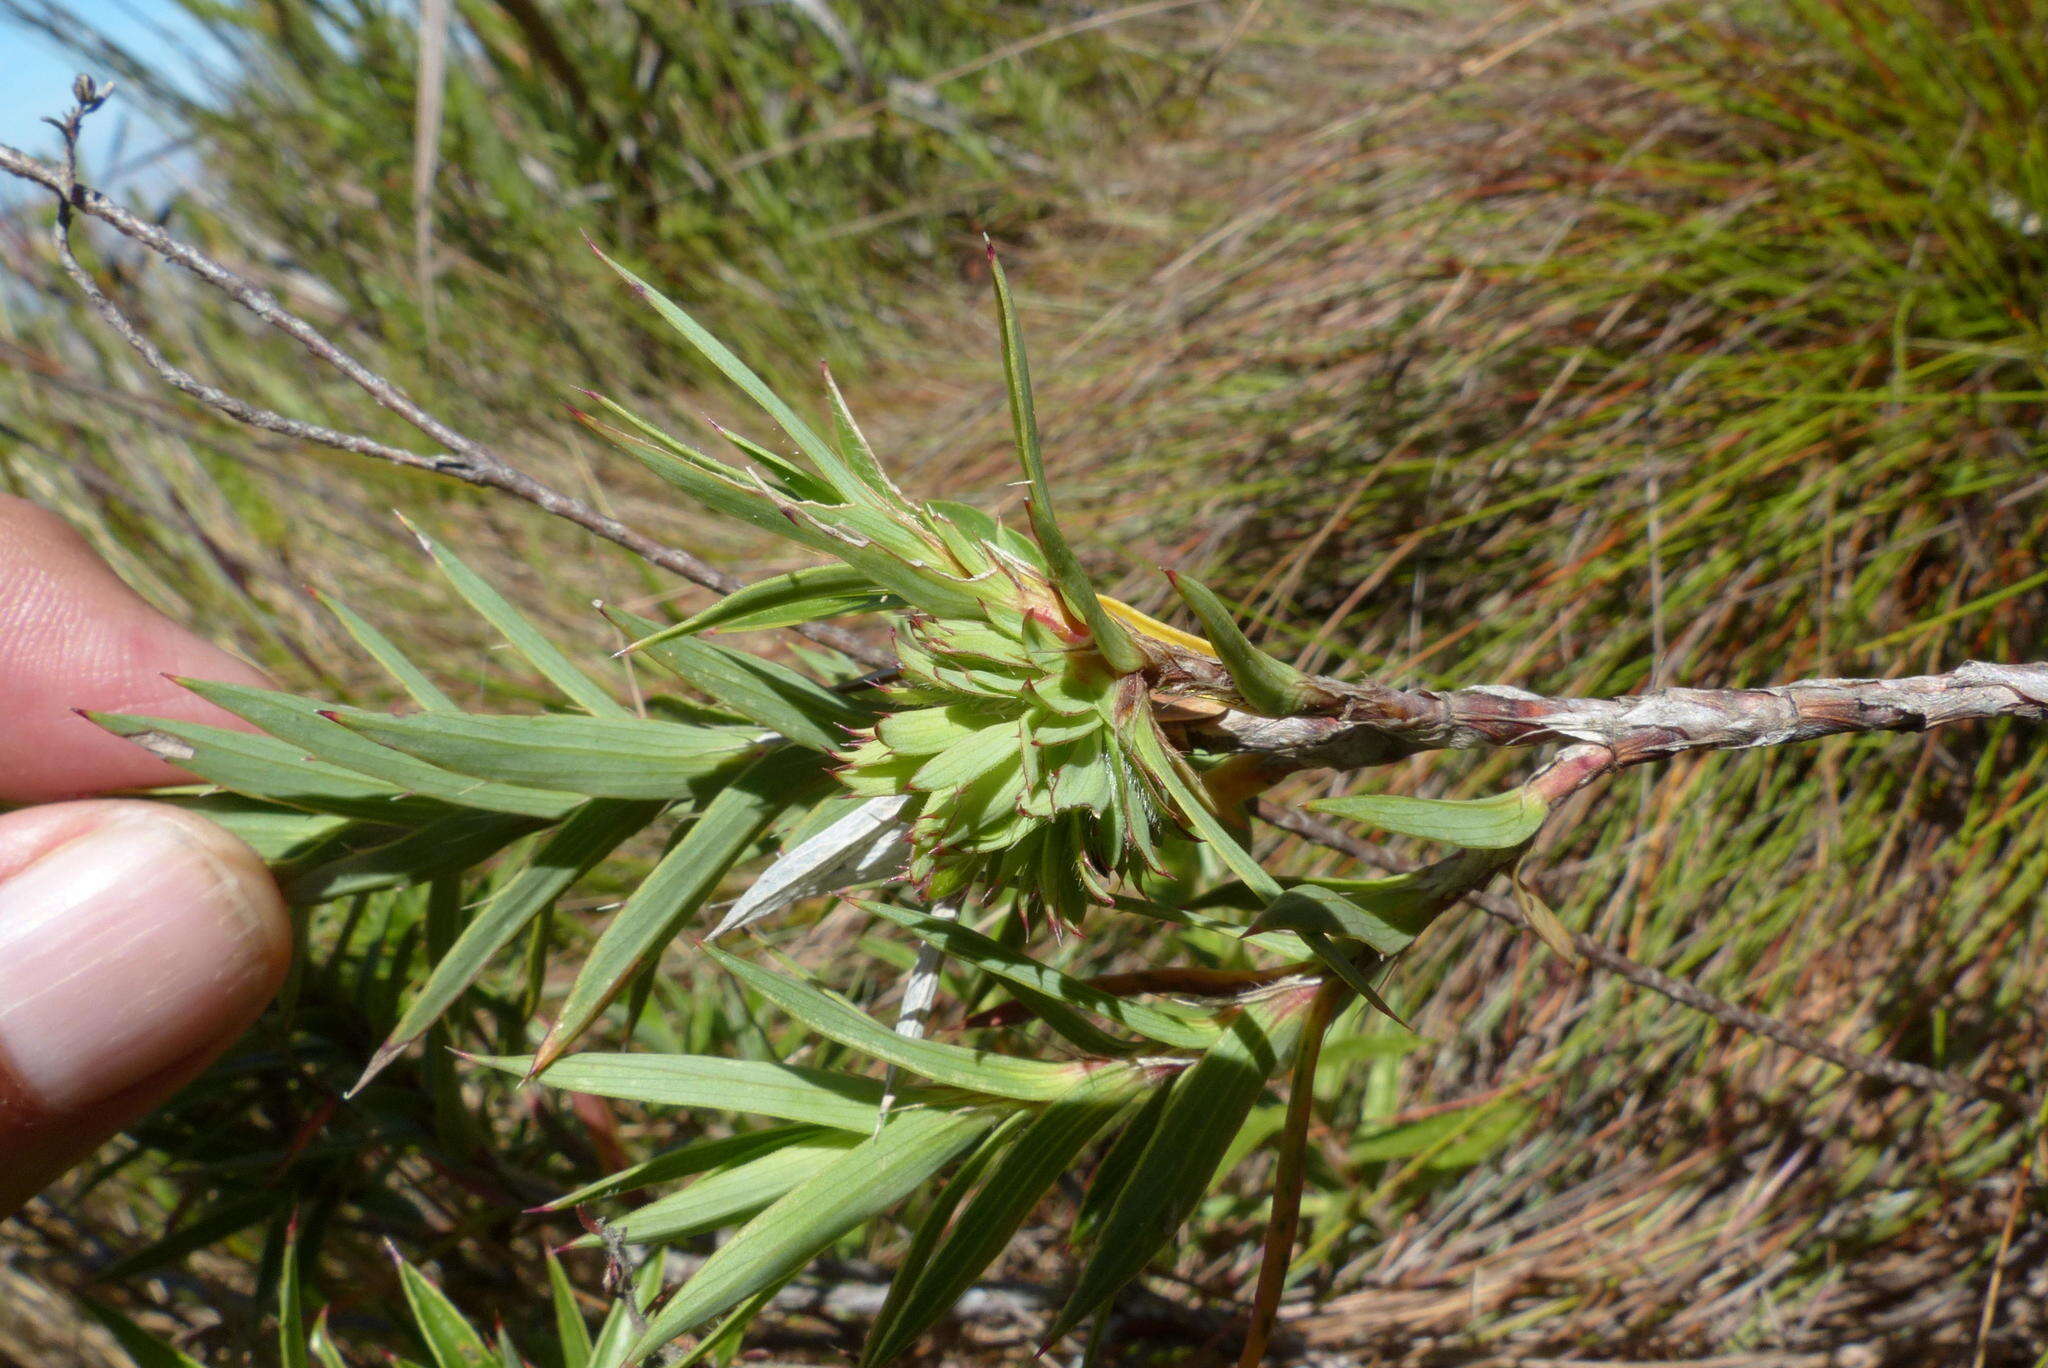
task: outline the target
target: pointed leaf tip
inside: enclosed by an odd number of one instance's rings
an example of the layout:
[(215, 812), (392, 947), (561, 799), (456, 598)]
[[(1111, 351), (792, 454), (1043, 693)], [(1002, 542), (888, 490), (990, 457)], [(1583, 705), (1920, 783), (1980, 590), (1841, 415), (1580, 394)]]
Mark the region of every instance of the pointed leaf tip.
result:
[(1171, 585), (1197, 617), (1243, 700), (1253, 711), (1270, 716), (1289, 716), (1328, 702), (1331, 696), (1301, 671), (1254, 646), (1238, 626), (1228, 604), (1196, 578), (1169, 570), (1167, 576)]

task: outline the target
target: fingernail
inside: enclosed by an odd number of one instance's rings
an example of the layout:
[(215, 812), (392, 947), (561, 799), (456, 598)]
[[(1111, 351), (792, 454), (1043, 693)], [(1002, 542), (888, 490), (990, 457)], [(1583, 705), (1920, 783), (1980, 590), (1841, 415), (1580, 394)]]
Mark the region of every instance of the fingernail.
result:
[(0, 884), (0, 1063), (31, 1103), (58, 1114), (101, 1100), (209, 1046), (248, 1020), (275, 989), (286, 932), (274, 890), (260, 866), (230, 837), (177, 812), (142, 807), (110, 815), (104, 824), (46, 852)]

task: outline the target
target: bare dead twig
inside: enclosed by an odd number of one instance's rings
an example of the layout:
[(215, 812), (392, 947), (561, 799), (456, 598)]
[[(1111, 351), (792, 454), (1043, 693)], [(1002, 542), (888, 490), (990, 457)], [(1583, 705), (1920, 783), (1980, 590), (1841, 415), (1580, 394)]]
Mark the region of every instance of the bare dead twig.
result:
[[(1583, 932), (1572, 932), (1572, 945), (1587, 961), (1634, 984), (1697, 1011), (1718, 1022), (1770, 1040), (1864, 1078), (1891, 1086), (1948, 1094), (2021, 1112), (2024, 1104), (2007, 1091), (1963, 1076), (1913, 1063), (1872, 1056), (1834, 1044), (1803, 1028), (1728, 1002), (1687, 981), (1640, 964)], [(1261, 801), (1257, 812), (1262, 820), (1312, 842), (1392, 873), (1406, 873), (1411, 866), (1374, 844), (1305, 812)], [(1483, 888), (1467, 892), (1464, 897), (1489, 915), (1520, 929), (1527, 921), (1509, 898)]]
[[(452, 428), (410, 397), (398, 385), (361, 362), (254, 283), (77, 180), (76, 139), (83, 120), (102, 104), (108, 91), (82, 76), (73, 88), (80, 103), (54, 124), (66, 138), (63, 164), (53, 166), (7, 145), (0, 145), (0, 170), (49, 189), (59, 202), (53, 236), (63, 268), (100, 317), (167, 383), (236, 422), (278, 435), (442, 475), (509, 494), (610, 541), (673, 573), (720, 593), (732, 593), (742, 582), (686, 551), (659, 542), (517, 468), (491, 447)], [(265, 323), (297, 341), (317, 359), (334, 368), (368, 396), (442, 447), (441, 452), (422, 453), (287, 417), (232, 396), (178, 368), (110, 300), (74, 256), (69, 238), (74, 212), (95, 218), (222, 292)], [(884, 651), (839, 628), (815, 624), (798, 630), (872, 668), (894, 664)]]

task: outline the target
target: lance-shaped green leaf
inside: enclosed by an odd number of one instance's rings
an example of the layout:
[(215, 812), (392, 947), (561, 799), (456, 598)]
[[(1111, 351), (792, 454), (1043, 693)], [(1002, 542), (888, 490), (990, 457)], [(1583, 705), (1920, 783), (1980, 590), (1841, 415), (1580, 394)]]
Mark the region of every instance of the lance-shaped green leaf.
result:
[(190, 679), (177, 679), (182, 686), (277, 738), (303, 748), (318, 759), (386, 782), (416, 796), (435, 799), (455, 806), (505, 812), (551, 820), (560, 818), (583, 800), (578, 795), (498, 784), (445, 770), (369, 739), (336, 723), (333, 714), (375, 717), (381, 714), (333, 706), (279, 692), (241, 685)]
[[(879, 1080), (776, 1063), (684, 1055), (585, 1053), (565, 1057), (541, 1073), (538, 1082), (557, 1089), (665, 1106), (724, 1110), (872, 1133), (883, 1091)], [(474, 1062), (523, 1076), (530, 1072), (530, 1056), (476, 1057)]]
[(356, 711), (335, 711), (332, 720), (379, 743), (456, 772), (507, 783), (599, 797), (635, 799), (671, 799), (692, 794), (705, 778), (758, 748), (757, 734), (742, 729), (687, 726), (650, 719), (620, 719), (551, 714), (525, 716), (420, 714), (403, 717)]
[(830, 553), (834, 540), (811, 526), (801, 525), (785, 515), (780, 498), (742, 478), (741, 473), (702, 456), (688, 460), (651, 442), (585, 415), (579, 415), (583, 422), (667, 482), (710, 510), (821, 553)]
[(523, 615), (505, 597), (455, 555), (407, 522), (407, 526), (463, 599), (494, 626), (515, 650), (566, 696), (596, 717), (630, 717), (632, 713), (576, 666)]
[(1383, 794), (1368, 794), (1318, 800), (1307, 804), (1314, 811), (1365, 822), (1384, 831), (1476, 849), (1504, 849), (1522, 845), (1534, 836), (1550, 812), (1548, 804), (1538, 795), (1523, 787), (1488, 797), (1470, 800), (1438, 800)]
[(279, 1362), (282, 1368), (309, 1368), (296, 1220), (288, 1229), (280, 1262), (277, 1299)]
[(989, 585), (969, 586), (946, 566), (943, 551), (888, 515), (860, 507), (822, 507), (794, 503), (787, 508), (794, 522), (810, 525), (827, 534), (828, 552), (865, 575), (878, 587), (903, 599), (907, 604), (938, 618), (976, 618), (984, 614), (984, 596), (994, 591)]
[(286, 862), (274, 871), (292, 904), (307, 905), (422, 881), (475, 866), (520, 838), (544, 827), (540, 820), (493, 812), (459, 811), (437, 819), (397, 837), (364, 846), (345, 838)]
[(498, 1360), (476, 1329), (464, 1318), (440, 1288), (397, 1254), (395, 1247), (391, 1251), (406, 1299), (421, 1337), (425, 1342), (437, 1368), (494, 1368)]
[(588, 1368), (593, 1354), (592, 1338), (579, 1306), (574, 1289), (554, 1252), (549, 1250), (546, 1259), (556, 1344), (561, 1356), (561, 1368)]
[[(826, 1130), (803, 1142), (786, 1145), (702, 1178), (680, 1192), (672, 1193), (609, 1222), (611, 1228), (633, 1244), (669, 1243), (729, 1225), (757, 1212), (834, 1162), (863, 1140), (852, 1132)], [(601, 1246), (599, 1237), (587, 1236), (576, 1241), (574, 1247)]]
[[(684, 681), (739, 714), (815, 750), (834, 751), (846, 745), (848, 729), (869, 725), (874, 713), (785, 666), (706, 641), (680, 638), (653, 644), (642, 652)], [(606, 616), (629, 632), (644, 635), (657, 626), (655, 622), (618, 609), (606, 609)]]
[(358, 1090), (445, 1013), (487, 968), (491, 960), (537, 917), (550, 907), (580, 878), (627, 839), (641, 831), (661, 813), (660, 802), (592, 800), (569, 817), (536, 852), (531, 862), (502, 886), (471, 917), (350, 1092)]
[(731, 382), (743, 391), (775, 421), (843, 498), (880, 502), (882, 495), (838, 455), (829, 444), (740, 359), (687, 312), (600, 250), (597, 255), (629, 284), (636, 294), (649, 302), (664, 319)]
[(836, 489), (816, 474), (741, 433), (710, 420), (711, 425), (722, 437), (768, 470), (773, 478), (768, 481), (801, 502), (823, 505), (844, 506), (844, 498)]
[(693, 1141), (608, 1175), (547, 1202), (535, 1210), (558, 1211), (718, 1169), (741, 1165), (788, 1145), (813, 1141), (824, 1135), (844, 1133), (813, 1125), (792, 1124)]
[(1195, 1208), (1245, 1118), (1291, 1050), (1299, 1030), (1299, 1010), (1253, 1009), (1243, 1012), (1211, 1049), (1175, 1082), (1156, 1129), (1126, 1176), (1102, 1224), (1095, 1250), (1044, 1342), (1048, 1344), (1063, 1336), (1110, 1299), (1168, 1243)]
[(1039, 442), (1028, 362), (1015, 308), (1003, 269), (991, 244), (988, 255), (996, 292), (1010, 410), (1018, 457), (1031, 488), (1029, 518), (1046, 563), (1069, 612), (1086, 624), (1104, 660), (1120, 675), (1143, 669), (1145, 658), (1124, 627), (1103, 607), (1078, 559), (1057, 524)]
[(921, 1228), (917, 1243), (937, 1245), (905, 1260), (864, 1348), (863, 1368), (879, 1368), (905, 1351), (957, 1301), (1003, 1250), (1057, 1180), (1071, 1170), (1081, 1152), (1111, 1122), (1128, 1111), (1140, 1077), (1122, 1073), (1101, 1075), (1069, 1096), (1048, 1104), (1027, 1122), (962, 1207), (959, 1199), (980, 1177), (963, 1169), (927, 1219), (946, 1231), (942, 1241), (930, 1240)]
[(90, 711), (85, 715), (98, 725), (220, 787), (252, 797), (270, 799), (294, 807), (396, 824), (417, 825), (449, 814), (444, 803), (410, 797), (391, 784), (304, 756), (303, 748), (269, 737), (188, 722)]
[(653, 1354), (667, 1342), (791, 1274), (848, 1231), (895, 1206), (963, 1150), (997, 1119), (993, 1112), (914, 1110), (896, 1113), (880, 1131), (789, 1192), (730, 1237), (659, 1310), (633, 1348), (635, 1357)]
[[(586, 390), (582, 391), (649, 441), (683, 461), (736, 484), (754, 488), (758, 483), (753, 473), (711, 457), (602, 394)], [(838, 492), (817, 475), (713, 421), (709, 425), (767, 469), (780, 492), (800, 500), (823, 503), (840, 503)], [(578, 415), (593, 426), (606, 427), (585, 415)]]
[(834, 429), (838, 449), (846, 461), (883, 500), (902, 514), (915, 518), (921, 516), (886, 472), (860, 428), (827, 364), (821, 361), (820, 368), (834, 418)]
[(1359, 890), (1355, 884), (1348, 896), (1312, 883), (1302, 883), (1279, 894), (1247, 928), (1254, 933), (1279, 930), (1344, 938), (1361, 942), (1386, 956), (1404, 950), (1441, 910), (1441, 900), (1420, 876), (1409, 875), (1375, 882), (1382, 886), (1380, 891)]
[(152, 799), (200, 814), (230, 831), (254, 849), (267, 864), (278, 865), (328, 849), (334, 838), (350, 833), (379, 832), (387, 836), (390, 830), (338, 815), (309, 812), (267, 800), (232, 793), (192, 789), (182, 793), (153, 792)]
[(1292, 666), (1256, 648), (1237, 625), (1230, 607), (1218, 596), (1194, 577), (1167, 571), (1171, 584), (1198, 618), (1217, 655), (1229, 673), (1240, 696), (1253, 711), (1270, 716), (1289, 716), (1328, 701), (1330, 695), (1309, 677)]
[(815, 800), (824, 782), (821, 756), (786, 746), (768, 754), (720, 790), (680, 840), (665, 855), (614, 916), (584, 962), (554, 1025), (535, 1055), (542, 1069), (559, 1057), (701, 908), (733, 867), (783, 811)]
[(1316, 930), (1304, 929), (1296, 933), (1317, 959), (1333, 972), (1343, 982), (1374, 1008), (1405, 1028), (1411, 1029), (1408, 1022), (1396, 1013), (1384, 999), (1357, 960), (1356, 954)]
[(319, 1362), (322, 1368), (349, 1368), (335, 1344), (328, 1324), (329, 1308), (322, 1308), (306, 1340), (306, 1348)]
[(803, 624), (839, 616), (887, 610), (901, 606), (901, 600), (880, 590), (867, 576), (843, 563), (802, 568), (753, 582), (686, 620), (667, 626), (625, 648), (632, 652), (662, 641), (715, 629), (732, 632), (758, 630)]
[(1087, 1076), (1087, 1066), (1019, 1058), (902, 1036), (841, 997), (782, 974), (749, 963), (708, 944), (703, 948), (746, 985), (815, 1031), (870, 1056), (937, 1082), (996, 1096), (1042, 1101), (1067, 1094)]
[(377, 661), (422, 709), (434, 712), (455, 712), (461, 709), (380, 630), (331, 595), (315, 589), (314, 594), (356, 642)]
[(1180, 1013), (1121, 998), (1042, 963), (1016, 949), (1008, 947), (959, 922), (881, 903), (863, 903), (862, 907), (899, 925), (950, 955), (1016, 985), (1024, 986), (1067, 1006), (1087, 1010), (1161, 1044), (1180, 1049), (1206, 1049), (1221, 1034), (1219, 1026), (1192, 1013)]

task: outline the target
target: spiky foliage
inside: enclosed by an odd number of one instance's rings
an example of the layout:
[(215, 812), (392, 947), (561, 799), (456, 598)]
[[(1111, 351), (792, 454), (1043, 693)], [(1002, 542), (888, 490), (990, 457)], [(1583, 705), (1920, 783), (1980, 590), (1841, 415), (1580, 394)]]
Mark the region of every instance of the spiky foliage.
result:
[[(448, 1035), (489, 962), (525, 932), (545, 961), (551, 910), (589, 871), (652, 828), (672, 826), (665, 850), (617, 909), (531, 1051), (504, 1052), (539, 1001), (531, 991), (479, 1062), (584, 1096), (775, 1117), (785, 1125), (682, 1147), (558, 1199), (575, 1207), (699, 1173), (698, 1183), (623, 1217), (614, 1238), (658, 1245), (745, 1220), (693, 1277), (664, 1300), (629, 1352), (639, 1356), (719, 1318), (736, 1333), (811, 1258), (961, 1164), (931, 1207), (869, 1351), (873, 1363), (893, 1358), (948, 1308), (1087, 1147), (1120, 1132), (1083, 1219), (1094, 1245), (1054, 1336), (1100, 1310), (1196, 1210), (1269, 1082), (1285, 1072), (1318, 992), (1378, 997), (1366, 973), (1399, 952), (1468, 886), (1515, 859), (1548, 809), (1526, 796), (1480, 810), (1381, 798), (1373, 821), (1470, 848), (1429, 870), (1396, 880), (1283, 882), (1252, 858), (1232, 828), (1233, 800), (1204, 784), (1207, 758), (1168, 737), (1153, 695), (1165, 674), (1198, 659), (1216, 703), (1273, 709), (1307, 700), (1308, 682), (1251, 647), (1217, 598), (1192, 581), (1180, 586), (1218, 641), (1190, 637), (1096, 593), (1054, 518), (1016, 315), (998, 265), (995, 274), (1017, 455), (1028, 487), (1028, 534), (966, 505), (912, 500), (888, 478), (827, 376), (833, 436), (827, 439), (682, 309), (621, 268), (625, 281), (779, 426), (796, 457), (729, 433), (750, 466), (716, 460), (607, 399), (589, 423), (699, 503), (838, 561), (755, 586), (670, 627), (614, 611), (639, 657), (673, 672), (692, 694), (623, 705), (451, 552), (420, 538), (455, 588), (563, 698), (563, 711), (521, 716), (466, 712), (373, 626), (343, 609), (342, 622), (419, 705), (403, 717), (200, 680), (191, 687), (264, 734), (126, 716), (99, 720), (235, 795), (181, 794), (260, 843), (302, 903), (431, 881), (428, 968), (357, 1089), (430, 1031)], [(928, 998), (947, 959), (1001, 984), (1049, 1034), (1047, 1058), (924, 1040), (803, 979), (706, 947), (744, 993), (796, 1022), (800, 1036), (888, 1066), (880, 1080), (822, 1058), (803, 1067), (727, 1054), (567, 1053), (622, 996), (632, 1016), (660, 987), (660, 957), (744, 860), (782, 852), (718, 929), (752, 922), (809, 894), (898, 885), (867, 912), (923, 944), (905, 999)], [(1247, 965), (1242, 996), (1202, 1005), (1134, 1000), (1064, 972), (1003, 938), (1001, 924), (1041, 909), (1069, 922), (1112, 902), (1125, 912), (1230, 931)], [(707, 640), (705, 630), (891, 614), (900, 669), (882, 683), (821, 657), (813, 675)], [(1206, 894), (1225, 917), (1184, 906), (1203, 868), (1228, 871)], [(466, 872), (497, 859), (480, 899), (458, 893)]]

